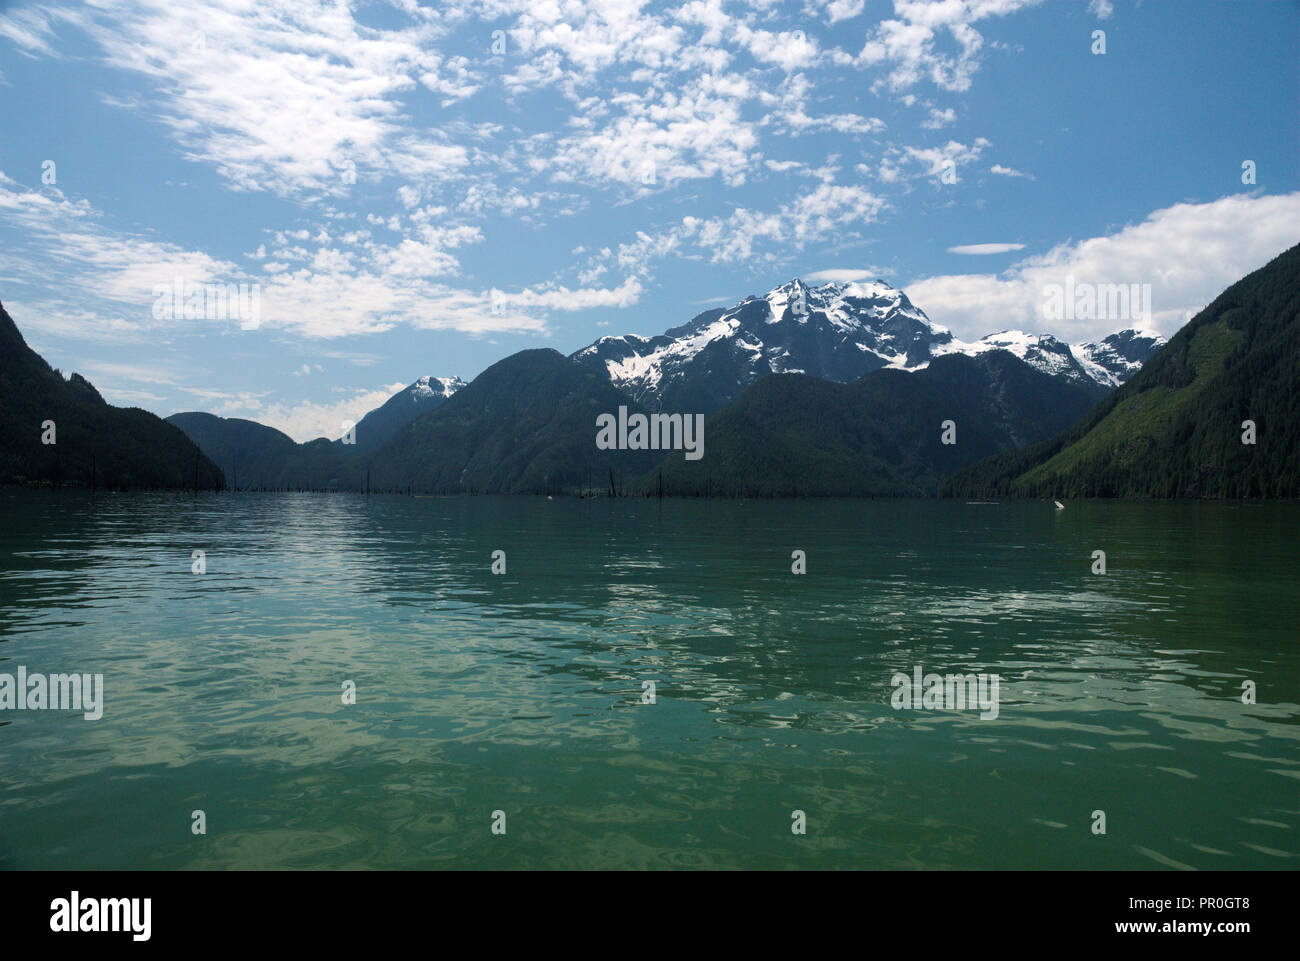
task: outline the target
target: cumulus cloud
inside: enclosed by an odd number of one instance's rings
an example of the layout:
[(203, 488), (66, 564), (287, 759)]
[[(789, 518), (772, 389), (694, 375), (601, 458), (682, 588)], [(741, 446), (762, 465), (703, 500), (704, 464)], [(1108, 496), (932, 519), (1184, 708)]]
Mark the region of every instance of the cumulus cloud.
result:
[(921, 126), (927, 129), (939, 129), (956, 121), (956, 111), (952, 108), (948, 108), (941, 110), (931, 107), (929, 119), (923, 122)]
[(895, 18), (882, 21), (869, 34), (866, 42), (853, 62), (862, 68), (881, 67), (887, 72), (874, 83), (874, 88), (902, 94), (926, 81), (943, 90), (958, 92), (968, 90), (979, 67), (979, 57), (984, 41), (974, 24), (991, 17), (1005, 16), (1040, 0), (945, 0), (936, 4), (925, 0), (894, 0)]
[(839, 240), (859, 236), (860, 229), (879, 220), (889, 203), (862, 186), (825, 182), (770, 210), (737, 207), (729, 215), (712, 217), (685, 216), (673, 227), (655, 232), (637, 231), (633, 240), (618, 245), (617, 250), (604, 249), (589, 257), (579, 276), (593, 280), (611, 266), (640, 277), (651, 278), (659, 261), (673, 255), (725, 264), (747, 262), (778, 263), (816, 243), (834, 238)]
[(760, 101), (772, 108), (762, 124), (782, 134), (804, 135), (816, 131), (863, 135), (880, 133), (886, 125), (879, 118), (867, 117), (854, 113), (829, 113), (817, 115), (809, 115), (809, 103), (815, 91), (815, 85), (805, 73), (798, 73), (785, 79), (777, 93), (763, 91), (758, 96)]
[(739, 42), (746, 47), (753, 58), (763, 64), (773, 64), (788, 73), (814, 65), (819, 57), (819, 45), (816, 39), (799, 30), (773, 32), (761, 29), (756, 30), (743, 23), (736, 27), (736, 36)]
[(828, 23), (832, 24), (859, 16), (863, 12), (865, 5), (865, 0), (830, 0), (824, 5)]
[(1063, 243), (1042, 254), (1023, 259), (1000, 274), (970, 274), (924, 277), (905, 285), (910, 297), (937, 322), (949, 327), (959, 337), (973, 340), (992, 331), (1015, 328), (1052, 333), (1074, 342), (1098, 339), (1120, 327), (1137, 325), (1105, 320), (1048, 321), (1042, 318), (1047, 284), (1065, 284), (1067, 276), (1077, 284), (1151, 284), (1152, 317), (1143, 324), (1169, 337), (1229, 285), (1300, 241), (1300, 192), (1275, 196), (1234, 195), (1203, 204), (1182, 203), (1155, 211), (1139, 223), (1129, 225), (1112, 234)]
[(936, 147), (901, 147), (892, 146), (886, 150), (877, 169), (877, 176), (880, 181), (887, 184), (923, 177), (939, 178), (950, 170), (956, 175), (962, 167), (977, 161), (985, 149), (992, 144), (982, 136), (969, 145), (953, 140)]
[(727, 217), (707, 218), (685, 217), (678, 229), (680, 237), (707, 251), (712, 262), (728, 263), (753, 260), (776, 262), (793, 251), (857, 225), (861, 226), (876, 221), (887, 205), (886, 200), (859, 186), (824, 183), (773, 211), (760, 211), (738, 208)]
[(715, 84), (704, 83), (685, 87), (678, 92), (630, 94), (620, 98), (618, 115), (603, 121), (580, 119), (575, 123), (579, 132), (561, 137), (550, 156), (538, 158), (537, 164), (559, 182), (614, 182), (633, 185), (671, 185), (679, 181), (720, 176), (725, 183), (735, 186), (745, 183), (748, 171), (758, 160), (754, 153), (759, 141), (752, 124), (741, 115), (742, 99), (719, 91)]

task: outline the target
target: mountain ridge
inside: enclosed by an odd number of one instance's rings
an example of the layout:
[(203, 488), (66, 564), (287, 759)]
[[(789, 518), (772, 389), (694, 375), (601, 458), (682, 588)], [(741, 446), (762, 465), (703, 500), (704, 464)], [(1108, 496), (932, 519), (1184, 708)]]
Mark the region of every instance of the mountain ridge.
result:
[(647, 451), (599, 451), (595, 444), (597, 416), (625, 405), (641, 410), (606, 381), (551, 348), (538, 348), (516, 352), (491, 366), (435, 410), (406, 424), (374, 457), (377, 483), (384, 486), (442, 493), (537, 493), (607, 487), (610, 475), (617, 480), (643, 473), (658, 455)]
[[(1099, 497), (1300, 497), (1300, 243), (1227, 288), (1187, 323), (1134, 377), (1108, 396), (1075, 425), (1037, 444), (971, 465), (950, 478), (940, 491), (947, 496)], [(1255, 443), (1245, 443), (1247, 420), (1256, 425)]]
[(374, 452), (385, 444), (406, 424), (436, 409), (466, 383), (458, 377), (437, 377), (426, 375), (391, 396), (384, 404), (365, 414), (352, 430), (353, 444), (343, 443), (343, 439), (318, 438), (299, 443), (277, 429), (243, 418), (228, 418), (197, 411), (178, 412), (164, 419), (179, 428), (225, 470), (232, 485), (265, 489), (331, 488), (365, 489), (366, 472)]
[(1008, 330), (968, 343), (932, 320), (901, 291), (881, 280), (811, 286), (796, 278), (761, 296), (750, 295), (729, 308), (713, 308), (682, 324), (650, 337), (634, 334), (605, 336), (569, 355), (577, 362), (603, 372), (616, 387), (650, 409), (715, 413), (758, 377), (773, 373), (802, 373), (846, 384), (876, 369), (922, 370), (937, 357), (955, 353), (974, 356), (995, 349), (1008, 349), (1026, 363), (1047, 373), (1101, 388), (1098, 395), (1124, 381), (1165, 342), (1158, 332), (1127, 328), (1094, 343), (1070, 345), (1052, 335)]
[[(945, 477), (988, 454), (1037, 440), (1073, 422), (1093, 406), (1094, 393), (1082, 384), (1065, 381), (1032, 367), (1006, 351), (994, 350), (973, 357), (957, 353), (939, 357), (917, 372), (886, 368), (870, 372), (849, 385), (798, 374), (769, 375), (752, 384), (705, 424), (707, 462), (687, 462), (679, 451), (667, 456), (639, 483), (642, 491), (662, 489), (673, 495), (780, 496), (934, 496)], [(950, 423), (955, 443), (943, 442)]]
[[(6, 309), (0, 304), (0, 423), (0, 483), (42, 483), (113, 488), (214, 489), (225, 483), (220, 469), (182, 431), (142, 408), (120, 408), (109, 404), (83, 375), (72, 373), (66, 379), (28, 345)], [(50, 444), (43, 443), (51, 421)]]

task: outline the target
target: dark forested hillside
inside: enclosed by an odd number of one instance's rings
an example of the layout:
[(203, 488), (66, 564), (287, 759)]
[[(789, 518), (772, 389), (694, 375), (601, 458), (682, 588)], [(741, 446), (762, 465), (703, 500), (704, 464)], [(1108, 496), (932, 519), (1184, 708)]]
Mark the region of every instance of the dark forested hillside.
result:
[(632, 410), (642, 409), (613, 387), (601, 373), (584, 368), (552, 349), (523, 350), (495, 364), (449, 398), (436, 410), (406, 425), (372, 457), (376, 484), (424, 491), (529, 493), (573, 491), (589, 486), (607, 490), (611, 470), (618, 482), (643, 473), (655, 462), (657, 451), (601, 451), (595, 446), (597, 415), (616, 412), (621, 404)]
[[(972, 357), (957, 354), (938, 357), (922, 371), (879, 370), (868, 374), (851, 384), (839, 384), (797, 374), (772, 375), (756, 382), (705, 424), (705, 457), (692, 463), (675, 451), (643, 483), (643, 488), (658, 487), (658, 470), (662, 470), (665, 493), (740, 496), (824, 495), (934, 496), (941, 481), (962, 466), (991, 453), (1039, 440), (1082, 416), (1097, 399), (1098, 388), (1056, 378), (1035, 369), (1003, 350)], [(954, 421), (956, 444), (942, 444), (942, 423)]]
[[(0, 459), (0, 483), (43, 483), (125, 488), (216, 488), (224, 484), (220, 469), (178, 429), (149, 412), (136, 408), (120, 408), (108, 405), (89, 382), (75, 373), (67, 380), (28, 346), (7, 312), (0, 306)], [(43, 437), (51, 438), (55, 443), (43, 443)], [(53, 421), (52, 431), (42, 425)]]
[(364, 458), (384, 445), (406, 424), (436, 409), (465, 384), (459, 377), (439, 378), (425, 376), (391, 397), (381, 406), (369, 412), (355, 426), (352, 444), (344, 444), (338, 439), (334, 439), (335, 446), (343, 449), (342, 453)]
[(242, 489), (322, 489), (365, 490), (369, 471), (374, 463), (373, 453), (394, 436), (402, 426), (436, 409), (465, 384), (458, 378), (423, 377), (391, 397), (384, 405), (366, 414), (352, 432), (353, 444), (322, 438), (299, 444), (279, 430), (241, 418), (224, 418), (202, 412), (181, 412), (165, 419), (181, 429), (225, 471), (229, 483)]
[[(960, 472), (943, 486), (949, 496), (1156, 497), (1300, 497), (1300, 244), (1227, 289), (1165, 345), (1133, 379), (1110, 395), (1080, 423), (1037, 445), (988, 459)], [(1243, 443), (1245, 420), (1255, 423), (1255, 444)]]
[(362, 489), (365, 481), (365, 465), (352, 455), (349, 448), (321, 438), (300, 445), (282, 432), (255, 422), (236, 418), (224, 418), (201, 412), (185, 412), (172, 415), (166, 420), (179, 428), (222, 468), (229, 484), (244, 489)]

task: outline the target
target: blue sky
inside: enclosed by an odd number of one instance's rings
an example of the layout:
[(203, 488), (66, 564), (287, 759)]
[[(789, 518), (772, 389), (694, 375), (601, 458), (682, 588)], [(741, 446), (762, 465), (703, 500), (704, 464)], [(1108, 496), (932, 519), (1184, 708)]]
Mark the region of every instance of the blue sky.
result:
[[(0, 0), (0, 298), (34, 347), (56, 366), (85, 373), (111, 401), (165, 414), (194, 409), (261, 420), (299, 439), (330, 435), (421, 375), (472, 377), (512, 351), (545, 345), (568, 353), (606, 334), (653, 333), (789, 280), (881, 278), (901, 288), (934, 319), (968, 340), (1005, 328), (1047, 330), (1075, 343), (1098, 338), (1122, 323), (1041, 320), (1042, 286), (1062, 280), (1152, 284), (1152, 326), (1169, 336), (1224, 286), (1300, 240), (1298, 4), (993, 0), (636, 3), (527, 0), (343, 3), (215, 0), (38, 4)], [(259, 284), (259, 321), (157, 316), (157, 290), (181, 283)], [(1255, 184), (1241, 182), (1244, 161), (1255, 163)]]

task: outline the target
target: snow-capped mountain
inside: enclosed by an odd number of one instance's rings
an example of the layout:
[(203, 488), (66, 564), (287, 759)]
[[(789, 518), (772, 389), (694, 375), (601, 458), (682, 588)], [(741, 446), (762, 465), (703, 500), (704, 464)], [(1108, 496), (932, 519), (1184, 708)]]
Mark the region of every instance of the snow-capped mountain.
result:
[(1093, 382), (1107, 388), (1117, 387), (1132, 377), (1159, 347), (1166, 342), (1156, 331), (1127, 329), (1109, 335), (1098, 343), (1069, 345), (1050, 334), (1030, 334), (1015, 329), (988, 335), (971, 344), (955, 340), (937, 350), (935, 354), (957, 352), (974, 355), (995, 349), (1007, 350), (1031, 366), (1046, 373), (1081, 382)]
[(870, 283), (832, 283), (812, 288), (797, 278), (761, 297), (750, 296), (731, 308), (707, 310), (688, 323), (649, 338), (633, 335), (602, 338), (571, 356), (576, 362), (602, 370), (616, 387), (651, 409), (695, 410), (710, 413), (726, 405), (743, 388), (767, 373), (796, 372), (846, 383), (884, 367), (913, 371), (925, 368), (933, 358), (952, 353), (976, 355), (995, 349), (1007, 349), (1026, 363), (1049, 374), (1109, 388), (1127, 379), (1163, 340), (1150, 331), (1125, 331), (1077, 349), (1048, 334), (1035, 335), (1009, 330), (969, 343), (956, 340), (948, 329), (931, 321), (905, 294), (880, 280)]
[(1111, 334), (1099, 342), (1072, 346), (1073, 353), (1086, 367), (1090, 367), (1089, 373), (1099, 382), (1107, 386), (1119, 386), (1132, 377), (1166, 340), (1157, 331), (1149, 330), (1127, 329)]
[(418, 403), (421, 399), (436, 397), (446, 399), (467, 384), (459, 377), (442, 378), (430, 376), (425, 376), (420, 378), (395, 397), (408, 396), (412, 402)]
[(1018, 330), (1009, 330), (987, 335), (974, 343), (967, 343), (955, 340), (941, 347), (936, 353), (960, 353), (972, 356), (999, 349), (1008, 351), (1026, 363), (1042, 372), (1080, 382), (1089, 383), (1097, 380), (1072, 352), (1070, 345), (1049, 334), (1031, 334)]
[(393, 437), (404, 425), (441, 405), (448, 398), (467, 384), (459, 377), (444, 378), (424, 376), (392, 396), (380, 407), (367, 413), (356, 425), (354, 445), (349, 445), (355, 453), (364, 454), (376, 449)]
[(630, 335), (603, 338), (573, 355), (575, 361), (601, 369), (615, 386), (652, 409), (686, 409), (708, 412), (720, 409), (745, 386), (769, 372), (799, 372), (839, 382), (850, 382), (873, 370), (888, 366), (910, 369), (923, 365), (953, 337), (946, 329), (933, 323), (899, 291), (884, 283), (835, 283), (812, 288), (797, 278), (761, 297), (750, 296), (731, 308), (707, 310), (688, 323), (651, 338)]

